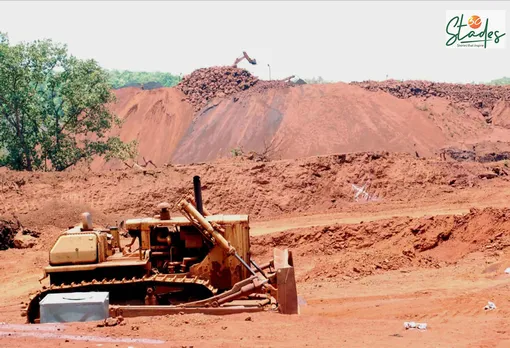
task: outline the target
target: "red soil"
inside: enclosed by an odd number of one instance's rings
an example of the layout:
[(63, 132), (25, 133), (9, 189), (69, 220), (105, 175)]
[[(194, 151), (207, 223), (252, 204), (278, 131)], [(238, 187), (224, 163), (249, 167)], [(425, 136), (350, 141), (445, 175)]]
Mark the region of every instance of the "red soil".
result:
[[(94, 323), (67, 324), (47, 335), (44, 327), (0, 325), (0, 346), (70, 346), (74, 347), (119, 346), (147, 347), (155, 345), (133, 342), (105, 342), (114, 339), (157, 339), (166, 341), (165, 346), (237, 347), (360, 346), (406, 347), (411, 346), (449, 346), (506, 347), (510, 342), (508, 319), (510, 309), (508, 277), (503, 272), (510, 264), (508, 256), (510, 221), (508, 209), (473, 210), (464, 216), (429, 216), (481, 205), (504, 207), (509, 200), (508, 177), (487, 175), (504, 165), (417, 159), (410, 155), (386, 154), (353, 154), (256, 163), (243, 157), (206, 164), (179, 166), (144, 172), (129, 170), (92, 173), (78, 170), (66, 173), (23, 173), (0, 170), (0, 216), (15, 215), (27, 227), (41, 232), (38, 245), (31, 249), (20, 250), (12, 249), (0, 252), (0, 305), (3, 323), (16, 324), (25, 321), (20, 315), (20, 304), (30, 292), (40, 288), (41, 268), (47, 265), (49, 248), (57, 234), (70, 224), (77, 223), (80, 211), (91, 210), (94, 223), (105, 225), (121, 218), (151, 214), (160, 201), (173, 202), (191, 189), (191, 179), (194, 174), (201, 174), (206, 206), (215, 213), (247, 213), (251, 214), (252, 250), (257, 261), (266, 261), (272, 247), (290, 246), (294, 252), (299, 294), (302, 302), (300, 316), (288, 316), (271, 313), (242, 314), (218, 317), (193, 315), (126, 318), (127, 325), (101, 329)], [(350, 184), (368, 181), (382, 200), (373, 202), (354, 202)], [(403, 330), (403, 321), (426, 322), (429, 326), (425, 332)], [(275, 225), (294, 226), (294, 230), (263, 236)], [(496, 302), (497, 309), (489, 312), (482, 310), (487, 301)], [(337, 223), (352, 218), (349, 225)]]
[[(134, 88), (126, 88), (115, 91), (117, 101), (112, 108), (113, 112), (119, 116), (123, 122), (121, 129), (116, 128), (110, 134), (120, 136), (121, 140), (125, 141), (138, 140), (139, 161), (143, 157), (160, 165), (170, 162), (173, 153), (190, 126), (194, 115), (192, 106), (183, 100), (184, 96), (180, 91), (174, 88), (166, 88), (144, 91)], [(105, 164), (103, 159), (97, 158), (91, 165), (92, 169), (122, 168), (126, 166), (119, 161), (112, 161)]]
[[(118, 100), (111, 109), (124, 120), (123, 128), (112, 132), (127, 141), (136, 139), (139, 143), (139, 163), (143, 163), (142, 156), (160, 166), (166, 163), (187, 163), (209, 161), (219, 158), (232, 156), (231, 151), (239, 148), (245, 151), (269, 152), (271, 158), (295, 158), (325, 154), (370, 151), (404, 152), (426, 157), (433, 156), (446, 147), (461, 147), (465, 144), (474, 144), (485, 141), (507, 141), (510, 136), (507, 101), (497, 102), (491, 112), (493, 123), (488, 125), (480, 109), (456, 100), (460, 92), (455, 88), (455, 97), (421, 96), (406, 95), (405, 99), (395, 97), (383, 91), (372, 92), (357, 86), (339, 83), (322, 85), (304, 85), (289, 87), (277, 84), (264, 87), (264, 81), (259, 81), (254, 86), (227, 98), (220, 98), (212, 89), (206, 105), (196, 113), (184, 94), (176, 88), (164, 88), (147, 91), (131, 88), (115, 90)], [(92, 165), (92, 169), (109, 168), (122, 168), (123, 164), (115, 161), (105, 164), (103, 160), (97, 158)]]

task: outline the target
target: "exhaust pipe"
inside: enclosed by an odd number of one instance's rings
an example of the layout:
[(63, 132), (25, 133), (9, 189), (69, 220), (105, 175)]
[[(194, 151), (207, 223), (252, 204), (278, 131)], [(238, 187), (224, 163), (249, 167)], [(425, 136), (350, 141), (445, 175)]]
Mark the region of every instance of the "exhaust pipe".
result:
[(194, 176), (193, 181), (194, 187), (194, 191), (196, 207), (199, 213), (202, 215), (204, 214), (203, 209), (203, 205), (201, 187), (200, 177), (198, 176)]

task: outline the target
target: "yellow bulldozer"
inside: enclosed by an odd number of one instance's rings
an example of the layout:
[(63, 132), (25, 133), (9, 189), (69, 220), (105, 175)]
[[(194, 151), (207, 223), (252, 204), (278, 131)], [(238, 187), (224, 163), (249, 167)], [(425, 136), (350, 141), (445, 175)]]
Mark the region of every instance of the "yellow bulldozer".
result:
[[(277, 311), (284, 314), (297, 314), (299, 311), (292, 254), (288, 249), (275, 249), (271, 260), (263, 264), (257, 264), (250, 256), (249, 219), (248, 215), (211, 215), (203, 205), (200, 178), (196, 175), (193, 179), (193, 193), (178, 201), (177, 207), (183, 216), (170, 216), (171, 206), (167, 203), (158, 204), (158, 214), (152, 217), (125, 220), (121, 225), (107, 228), (94, 228), (90, 213), (83, 213), (81, 223), (60, 234), (49, 253), (49, 265), (44, 268), (44, 278), (49, 277), (49, 285), (32, 295), (22, 314), (27, 316), (27, 323), (37, 323), (40, 319), (40, 302), (47, 295), (52, 293), (105, 291), (109, 293), (109, 315), (126, 317), (186, 313), (227, 314), (240, 312)], [(122, 230), (138, 241), (138, 250), (131, 251), (122, 245)]]

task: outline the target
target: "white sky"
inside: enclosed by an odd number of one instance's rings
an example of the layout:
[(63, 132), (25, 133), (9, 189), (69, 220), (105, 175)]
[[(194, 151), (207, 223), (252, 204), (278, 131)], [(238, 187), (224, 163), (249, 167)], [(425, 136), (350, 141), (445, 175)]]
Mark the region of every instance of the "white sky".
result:
[(95, 58), (104, 68), (140, 71), (161, 71), (186, 74), (198, 68), (214, 65), (229, 65), (246, 50), (249, 55), (257, 59), (258, 65), (253, 66), (244, 61), (238, 65), (265, 79), (269, 78), (267, 64), (271, 64), (272, 78), (282, 78), (294, 74), (303, 78), (322, 76), (325, 80), (340, 81), (393, 78), (398, 79), (419, 79), (454, 82), (486, 81), (510, 75), (510, 32), (504, 49), (446, 49), (445, 44), (445, 10), (507, 10), (507, 31), (510, 12), (510, 1), (488, 2), (463, 1), (395, 2), (310, 2), (298, 1), (271, 2), (267, 1), (249, 2), (144, 2), (124, 1), (108, 2), (100, 1), (78, 2), (0, 2), (0, 31), (7, 32), (12, 42), (49, 38), (67, 44), (70, 52), (81, 58)]

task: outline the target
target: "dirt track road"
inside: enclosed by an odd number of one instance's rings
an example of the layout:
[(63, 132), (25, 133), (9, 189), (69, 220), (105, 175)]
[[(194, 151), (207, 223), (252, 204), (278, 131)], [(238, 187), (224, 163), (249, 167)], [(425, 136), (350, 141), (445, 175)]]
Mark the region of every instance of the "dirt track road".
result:
[(306, 215), (287, 218), (276, 219), (267, 221), (256, 221), (251, 223), (250, 235), (257, 236), (299, 228), (306, 228), (316, 226), (326, 226), (336, 224), (357, 224), (361, 222), (366, 222), (397, 217), (414, 217), (448, 215), (459, 215), (468, 213), (470, 209), (474, 207), (482, 209), (486, 207), (503, 208), (508, 207), (507, 201), (503, 200), (488, 202), (451, 205), (446, 207), (434, 205), (423, 207), (415, 207), (411, 208), (399, 207), (372, 213), (363, 213), (359, 212)]

